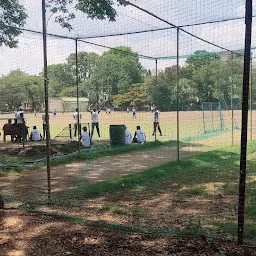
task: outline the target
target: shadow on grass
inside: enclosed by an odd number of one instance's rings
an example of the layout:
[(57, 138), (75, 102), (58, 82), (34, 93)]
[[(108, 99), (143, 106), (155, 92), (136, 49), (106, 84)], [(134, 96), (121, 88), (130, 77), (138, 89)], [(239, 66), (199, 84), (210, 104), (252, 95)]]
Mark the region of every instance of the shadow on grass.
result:
[[(141, 172), (96, 183), (95, 184), (81, 185), (77, 188), (69, 190), (66, 194), (74, 198), (93, 198), (125, 190), (127, 192), (132, 191), (137, 189), (147, 191), (153, 191), (161, 188), (162, 183), (168, 180), (174, 183), (177, 183), (181, 185), (192, 184), (200, 184), (210, 180), (212, 182), (221, 180), (224, 181), (231, 181), (229, 180), (237, 181), (239, 172), (237, 172), (238, 164), (238, 154), (234, 152), (212, 151), (211, 152), (201, 153), (193, 157), (179, 161), (172, 162)], [(55, 197), (62, 197), (67, 192), (62, 192), (60, 193), (55, 193)]]

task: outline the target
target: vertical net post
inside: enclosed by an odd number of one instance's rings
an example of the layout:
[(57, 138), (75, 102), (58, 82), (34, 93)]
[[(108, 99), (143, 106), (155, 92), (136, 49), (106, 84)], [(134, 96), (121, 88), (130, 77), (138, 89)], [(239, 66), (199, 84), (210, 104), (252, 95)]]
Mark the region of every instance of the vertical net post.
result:
[(48, 94), (48, 80), (47, 61), (47, 46), (46, 17), (46, 11), (45, 0), (42, 0), (42, 17), (43, 37), (43, 49), (44, 69), (44, 82), (45, 102), (45, 107), (46, 127), (46, 138), (47, 158), (47, 174), (48, 194), (48, 199), (51, 199), (51, 175), (50, 156), (50, 139), (49, 120), (49, 113)]
[(178, 27), (177, 30), (177, 54), (176, 59), (177, 63), (175, 64), (177, 65), (176, 70), (176, 89), (177, 93), (176, 97), (177, 105), (177, 159), (179, 162), (180, 156), (180, 151), (179, 134), (179, 32), (180, 32)]
[(215, 130), (214, 127), (214, 122), (213, 109), (213, 105), (214, 104), (210, 103), (210, 108), (211, 116), (212, 130), (214, 131)]
[(251, 62), (250, 77), (250, 140), (252, 140), (253, 129), (253, 125), (252, 121), (253, 117), (252, 113), (253, 115), (252, 106), (253, 99), (252, 86), (253, 81), (252, 74), (252, 57), (250, 61)]
[(234, 144), (234, 114), (233, 99), (233, 53), (232, 51), (231, 58), (231, 119), (232, 131), (231, 129), (232, 135), (231, 133), (232, 139), (231, 137), (232, 141), (232, 147)]
[(206, 133), (205, 119), (204, 110), (204, 105), (202, 101), (201, 106), (203, 118), (203, 123), (204, 133)]
[(80, 118), (79, 101), (79, 82), (78, 65), (78, 40), (76, 37), (75, 42), (75, 50), (76, 66), (76, 91), (77, 101), (78, 117), (77, 130), (78, 146), (78, 152), (80, 152), (80, 136), (81, 132), (80, 123)]
[(247, 139), (248, 117), (248, 105), (249, 87), (250, 65), (251, 38), (252, 22), (252, 0), (246, 0), (246, 7), (245, 22), (246, 26), (245, 37), (244, 62), (243, 85), (243, 92), (242, 113), (241, 142), (240, 165), (240, 170), (239, 191), (238, 214), (238, 219), (237, 242), (239, 245), (243, 244), (244, 236), (244, 218), (245, 198), (246, 176), (246, 165), (247, 143)]
[[(156, 74), (156, 88), (158, 85), (158, 61), (156, 58), (155, 62)], [(154, 138), (156, 142), (156, 127), (155, 123), (153, 123), (154, 125), (154, 131), (153, 129), (154, 133)]]
[(218, 105), (219, 114), (220, 118), (220, 131), (223, 131), (224, 129), (224, 120), (222, 110), (223, 110), (221, 102), (221, 100)]

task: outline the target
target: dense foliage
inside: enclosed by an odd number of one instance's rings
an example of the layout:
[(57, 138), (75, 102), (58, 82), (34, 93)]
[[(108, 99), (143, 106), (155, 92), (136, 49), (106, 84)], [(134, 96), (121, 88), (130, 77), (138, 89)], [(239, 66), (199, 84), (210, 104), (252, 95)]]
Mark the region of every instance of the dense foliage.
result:
[[(183, 110), (192, 110), (200, 107), (201, 102), (207, 101), (208, 102), (223, 101), (229, 108), (231, 104), (231, 88), (233, 84), (233, 99), (234, 107), (238, 108), (241, 101), (243, 69), (243, 60), (239, 57), (225, 61), (221, 60), (218, 55), (204, 51), (198, 51), (188, 57), (185, 65), (180, 67), (179, 91), (177, 92), (176, 66), (168, 67), (164, 69), (160, 69), (156, 78), (153, 70), (145, 70), (141, 65), (139, 59), (138, 54), (128, 47), (120, 46), (103, 53), (101, 56), (95, 53), (78, 52), (78, 60), (79, 96), (89, 98), (92, 103), (97, 101), (103, 106), (114, 106), (128, 107), (135, 106), (139, 108), (153, 104), (162, 110), (177, 110), (177, 93), (179, 94), (179, 108)], [(17, 70), (11, 72), (7, 75), (0, 78), (0, 88), (1, 110), (6, 109), (6, 104), (11, 109), (19, 106), (22, 101), (28, 101), (34, 106), (38, 102), (43, 102), (43, 81), (42, 74), (35, 76), (30, 76), (21, 71)], [(75, 97), (77, 92), (76, 88), (75, 55), (71, 53), (64, 63), (55, 64), (48, 67), (49, 76), (49, 97), (55, 97), (62, 96)], [(253, 77), (255, 77), (256, 73), (253, 69)], [(252, 94), (255, 95), (255, 87)], [(107, 98), (102, 97), (107, 94)]]

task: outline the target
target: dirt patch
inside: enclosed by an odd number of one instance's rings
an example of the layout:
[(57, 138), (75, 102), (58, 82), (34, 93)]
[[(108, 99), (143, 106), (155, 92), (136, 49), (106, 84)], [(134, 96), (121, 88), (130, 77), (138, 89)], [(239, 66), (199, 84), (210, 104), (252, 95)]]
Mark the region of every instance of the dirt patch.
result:
[[(41, 141), (39, 142), (32, 142), (26, 143), (25, 147), (23, 149), (22, 143), (9, 143), (3, 144), (0, 148), (0, 156), (23, 156), (32, 158), (36, 159), (39, 157), (46, 156), (47, 152), (47, 148), (45, 144), (45, 141)], [(57, 155), (55, 154), (63, 155), (78, 151), (78, 142), (76, 141), (63, 142), (59, 141), (55, 141), (51, 143), (50, 152), (51, 155)]]
[[(134, 152), (120, 155), (112, 156), (91, 160), (87, 160), (83, 162), (72, 163), (54, 167), (51, 168), (52, 191), (57, 192), (75, 187), (80, 183), (86, 184), (99, 182), (105, 180), (130, 174), (136, 172), (140, 172), (155, 166), (158, 166), (177, 159), (177, 152), (176, 147), (160, 147), (160, 148), (149, 150), (142, 152)], [(15, 175), (3, 177), (0, 182), (0, 185), (6, 194), (12, 195), (13, 201), (24, 203), (24, 202), (33, 201), (35, 198), (44, 200), (47, 196), (47, 189), (46, 168), (40, 168), (42, 169), (29, 170)], [(189, 151), (182, 153), (182, 158), (190, 155), (193, 153)]]
[(30, 214), (26, 214), (17, 210), (0, 210), (1, 232), (0, 239), (1, 251), (1, 255), (12, 256), (16, 255), (25, 256), (56, 256), (71, 255), (78, 256), (82, 255), (99, 256), (113, 255), (126, 256), (137, 255), (141, 256), (156, 255), (180, 255), (195, 255), (199, 256), (226, 255), (239, 256), (243, 255), (252, 256), (256, 255), (256, 248), (244, 247), (240, 247), (230, 242), (226, 242), (215, 240), (208, 240), (204, 238), (179, 238), (161, 237), (124, 232), (108, 229), (98, 228), (80, 224), (66, 222), (47, 217)]

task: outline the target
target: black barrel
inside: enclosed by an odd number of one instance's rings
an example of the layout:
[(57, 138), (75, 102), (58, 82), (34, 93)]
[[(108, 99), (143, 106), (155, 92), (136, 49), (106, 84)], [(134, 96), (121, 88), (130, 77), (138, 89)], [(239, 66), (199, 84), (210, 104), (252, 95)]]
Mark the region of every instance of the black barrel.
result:
[(113, 145), (118, 145), (122, 146), (125, 145), (125, 125), (110, 125), (110, 130), (109, 128), (110, 134), (110, 144)]

